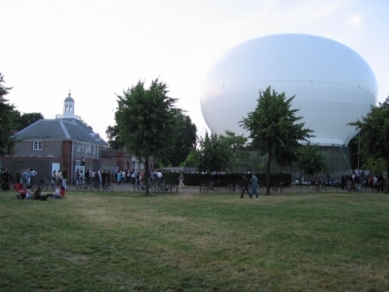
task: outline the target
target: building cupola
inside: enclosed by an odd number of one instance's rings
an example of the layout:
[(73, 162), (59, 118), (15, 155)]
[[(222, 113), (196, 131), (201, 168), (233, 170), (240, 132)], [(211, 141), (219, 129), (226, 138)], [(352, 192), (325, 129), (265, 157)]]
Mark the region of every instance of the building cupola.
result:
[(68, 97), (66, 97), (64, 101), (63, 116), (61, 117), (66, 118), (75, 118), (75, 114), (74, 107), (75, 103), (73, 97), (72, 99), (71, 94), (69, 91)]

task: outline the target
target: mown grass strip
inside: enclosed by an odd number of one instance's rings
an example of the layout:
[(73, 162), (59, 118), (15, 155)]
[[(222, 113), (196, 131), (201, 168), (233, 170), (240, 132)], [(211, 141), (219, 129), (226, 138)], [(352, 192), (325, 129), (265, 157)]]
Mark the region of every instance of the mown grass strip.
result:
[(0, 196), (0, 289), (6, 291), (48, 290), (53, 291), (212, 291), (299, 291), (306, 290), (325, 291), (389, 291), (389, 196), (381, 194), (280, 194), (249, 200), (221, 193), (201, 195), (163, 194), (144, 196), (138, 193), (84, 193), (70, 192), (64, 200), (35, 201), (15, 200), (13, 192), (2, 192)]

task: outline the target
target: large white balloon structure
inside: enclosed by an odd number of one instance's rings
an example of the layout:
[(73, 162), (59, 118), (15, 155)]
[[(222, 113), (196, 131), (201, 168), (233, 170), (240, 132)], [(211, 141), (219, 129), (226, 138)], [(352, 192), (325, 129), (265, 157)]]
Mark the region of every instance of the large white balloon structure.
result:
[(377, 84), (373, 72), (361, 56), (341, 43), (322, 37), (300, 34), (282, 34), (256, 38), (240, 44), (226, 52), (211, 68), (205, 78), (202, 95), (200, 100), (203, 117), (211, 130), (223, 135), (226, 129), (247, 136), (249, 135), (238, 123), (250, 112), (255, 110), (260, 91), (264, 91), (269, 85), (279, 93), (285, 92), (287, 98), (296, 95), (292, 103), (292, 108), (299, 109), (296, 115), (304, 118), (300, 121), (305, 122), (305, 127), (312, 129), (315, 136), (310, 142), (324, 146), (333, 145), (347, 145), (350, 139), (356, 135), (355, 127), (346, 125), (366, 115), (370, 110), (371, 105), (375, 105), (377, 96)]

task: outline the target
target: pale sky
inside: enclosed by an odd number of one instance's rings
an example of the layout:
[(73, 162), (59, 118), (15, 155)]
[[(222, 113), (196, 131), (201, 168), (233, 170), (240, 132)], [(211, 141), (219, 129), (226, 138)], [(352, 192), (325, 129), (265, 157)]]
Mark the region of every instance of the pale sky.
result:
[(40, 112), (48, 120), (63, 112), (63, 102), (70, 90), (75, 102), (75, 113), (106, 140), (106, 128), (115, 124), (114, 116), (117, 106), (117, 96), (141, 80), (148, 86), (156, 78), (168, 85), (171, 97), (178, 98), (177, 107), (184, 109), (198, 128), (198, 135), (203, 136), (207, 127), (201, 113), (200, 102), (202, 83), (207, 71), (224, 52), (244, 41), (258, 37), (281, 33), (305, 33), (329, 38), (344, 44), (360, 54), (372, 68), (378, 83), (378, 102), (384, 101), (389, 94), (389, 0), (184, 0), (0, 0), (0, 71), (5, 77), (5, 86), (13, 88), (7, 97), (21, 113)]

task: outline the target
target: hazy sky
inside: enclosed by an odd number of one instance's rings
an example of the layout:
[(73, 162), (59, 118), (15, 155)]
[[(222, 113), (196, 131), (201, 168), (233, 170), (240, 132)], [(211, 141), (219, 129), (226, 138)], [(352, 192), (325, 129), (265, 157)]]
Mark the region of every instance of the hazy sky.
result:
[(107, 126), (115, 124), (114, 115), (117, 105), (117, 95), (141, 80), (148, 86), (152, 80), (157, 78), (168, 85), (171, 97), (179, 98), (177, 107), (184, 109), (197, 126), (199, 135), (203, 136), (207, 127), (201, 114), (200, 101), (202, 83), (208, 69), (225, 51), (246, 40), (271, 34), (284, 33), (305, 33), (326, 37), (342, 43), (359, 53), (372, 68), (378, 83), (378, 101), (384, 101), (389, 94), (389, 0), (177, 0), (0, 0), (0, 71), (5, 77), (5, 86), (14, 87), (7, 97), (22, 113), (40, 112), (48, 119), (55, 118), (55, 114), (62, 114), (64, 100), (70, 90), (75, 102), (75, 113), (104, 138)]

